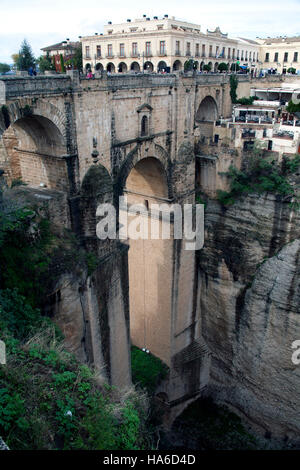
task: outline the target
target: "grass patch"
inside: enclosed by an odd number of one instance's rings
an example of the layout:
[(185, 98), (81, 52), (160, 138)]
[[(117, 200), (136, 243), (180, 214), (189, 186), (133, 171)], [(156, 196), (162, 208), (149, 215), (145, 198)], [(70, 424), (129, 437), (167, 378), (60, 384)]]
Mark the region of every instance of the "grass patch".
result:
[(160, 382), (160, 381), (166, 378), (169, 369), (167, 365), (163, 363), (160, 359), (149, 353), (148, 354), (135, 346), (131, 347), (131, 355), (132, 377), (133, 383), (139, 387), (143, 388), (147, 390), (148, 394), (152, 395)]

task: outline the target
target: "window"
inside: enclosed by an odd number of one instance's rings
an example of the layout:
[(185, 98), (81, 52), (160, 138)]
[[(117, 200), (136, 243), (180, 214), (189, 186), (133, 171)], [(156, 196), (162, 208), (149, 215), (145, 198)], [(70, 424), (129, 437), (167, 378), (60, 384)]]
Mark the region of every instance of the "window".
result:
[(175, 53), (176, 55), (180, 55), (180, 41), (176, 41), (176, 48)]
[(148, 133), (148, 120), (147, 116), (144, 115), (142, 118), (141, 125), (141, 136), (146, 136)]
[(285, 52), (284, 55), (284, 62), (287, 62), (288, 60), (288, 52)]
[(274, 62), (278, 62), (278, 52), (275, 52), (274, 57)]
[(235, 48), (233, 48), (232, 53), (232, 59), (235, 59)]
[(245, 61), (249, 60), (248, 59), (248, 51), (246, 51), (245, 54)]
[(189, 56), (191, 55), (191, 44), (192, 43), (188, 42), (186, 44), (186, 55)]
[(199, 47), (199, 43), (197, 43), (196, 46), (195, 56), (198, 57), (200, 56)]
[(108, 44), (107, 48), (108, 46), (108, 57), (112, 57), (112, 44)]
[(222, 55), (221, 53), (222, 58), (225, 58), (225, 47), (223, 47), (222, 50)]
[(251, 63), (252, 57), (252, 51), (250, 51), (249, 54), (249, 60)]
[(228, 48), (228, 59), (230, 59), (231, 55), (231, 48)]
[(293, 62), (298, 62), (298, 52), (294, 52), (294, 55)]
[(86, 58), (90, 58), (90, 46), (86, 46), (85, 48), (86, 54)]
[(241, 60), (244, 60), (244, 52), (242, 49), (241, 54)]
[(101, 46), (99, 45), (98, 44), (96, 49), (97, 57), (101, 57)]
[(165, 55), (166, 53), (166, 48), (165, 41), (160, 41), (160, 53), (161, 55)]
[(202, 57), (205, 57), (205, 45), (202, 45)]
[(241, 51), (237, 50), (237, 59), (241, 58), (240, 57), (240, 52)]
[(138, 55), (138, 51), (137, 42), (133, 42), (135, 43), (132, 43), (132, 56), (135, 57)]
[(265, 62), (269, 62), (269, 53), (266, 53), (265, 58)]
[(120, 56), (123, 57), (125, 56), (125, 48), (124, 43), (121, 43), (120, 46)]
[(212, 47), (214, 46), (210, 45), (209, 48), (209, 57), (212, 57)]
[(146, 42), (146, 56), (150, 56), (151, 54), (151, 42)]

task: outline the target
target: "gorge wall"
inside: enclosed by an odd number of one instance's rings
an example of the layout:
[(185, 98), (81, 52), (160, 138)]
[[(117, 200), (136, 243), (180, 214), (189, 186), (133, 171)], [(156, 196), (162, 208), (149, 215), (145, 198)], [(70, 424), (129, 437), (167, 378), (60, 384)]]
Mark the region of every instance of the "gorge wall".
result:
[(198, 254), (200, 313), (202, 324), (202, 333), (212, 354), (211, 361), (210, 378), (207, 393), (219, 401), (228, 405), (267, 437), (279, 437), (286, 440), (299, 440), (300, 424), (298, 414), (300, 400), (297, 392), (300, 375), (300, 368), (292, 363), (292, 342), (300, 338), (300, 325), (299, 321), (300, 303), (300, 213), (290, 208), (289, 203), (280, 201), (276, 196), (269, 194), (260, 195), (252, 194), (237, 200), (231, 208), (224, 209), (216, 201), (210, 200), (207, 205), (205, 216), (206, 229), (205, 246)]

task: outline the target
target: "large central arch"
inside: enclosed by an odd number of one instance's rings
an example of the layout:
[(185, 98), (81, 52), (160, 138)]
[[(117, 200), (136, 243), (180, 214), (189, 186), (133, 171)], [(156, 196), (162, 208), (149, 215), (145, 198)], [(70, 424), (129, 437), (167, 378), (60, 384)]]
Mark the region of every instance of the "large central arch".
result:
[[(148, 226), (147, 238), (129, 239), (130, 248), (128, 257), (129, 267), (130, 326), (132, 343), (138, 347), (148, 349), (154, 354), (169, 364), (171, 351), (170, 336), (171, 323), (173, 246), (172, 239), (151, 239), (151, 209), (154, 204), (168, 203), (168, 185), (166, 171), (161, 162), (156, 157), (148, 157), (139, 160), (131, 170), (127, 178), (124, 191), (127, 197), (129, 211), (128, 224), (140, 222), (139, 230)], [(142, 215), (129, 213), (133, 203), (144, 207)], [(161, 234), (163, 220), (156, 219)]]

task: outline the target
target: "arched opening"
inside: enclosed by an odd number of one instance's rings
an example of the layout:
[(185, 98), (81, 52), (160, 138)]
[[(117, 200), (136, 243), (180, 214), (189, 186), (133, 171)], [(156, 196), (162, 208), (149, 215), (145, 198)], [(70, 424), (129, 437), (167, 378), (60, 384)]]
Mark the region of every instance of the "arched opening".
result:
[(131, 65), (130, 69), (132, 70), (130, 71), (139, 72), (140, 70), (140, 64), (139, 66), (138, 62), (133, 62)]
[(146, 61), (144, 65), (144, 70), (148, 72), (153, 72), (154, 68), (154, 67), (152, 63), (153, 62), (147, 61)]
[(121, 62), (118, 66), (118, 72), (121, 73), (125, 73), (127, 70), (127, 65), (123, 62)]
[(68, 176), (65, 157), (67, 151), (64, 137), (56, 125), (49, 119), (39, 115), (33, 115), (29, 107), (24, 113), (24, 117), (17, 120), (7, 128), (2, 137), (3, 146), (1, 160), (5, 160), (4, 165), (7, 178), (10, 183), (14, 180), (19, 180), (33, 187), (45, 187), (64, 191), (68, 190)]
[(194, 61), (193, 64), (193, 68), (194, 70), (198, 70), (199, 68), (199, 62), (198, 61)]
[(214, 122), (217, 119), (218, 115), (218, 111), (217, 104), (213, 97), (209, 96), (206, 96), (201, 102), (198, 108), (196, 115), (195, 120), (199, 122), (200, 121)]
[(144, 136), (148, 135), (148, 117), (144, 115), (142, 118), (141, 123), (141, 136)]
[(115, 67), (114, 64), (110, 62), (111, 63), (108, 63), (106, 68), (107, 72), (112, 73), (116, 72), (115, 71)]
[(91, 64), (89, 63), (88, 62), (85, 66), (86, 73), (87, 72), (91, 70)]
[(158, 64), (158, 72), (166, 72), (167, 66), (166, 62), (164, 61), (160, 61)]
[(217, 61), (214, 65), (214, 71), (215, 73), (218, 72), (218, 67), (219, 63)]
[(178, 71), (182, 70), (182, 64), (180, 60), (176, 60), (173, 65), (173, 71)]
[(95, 68), (96, 68), (97, 71), (103, 71), (103, 69), (104, 69), (102, 64), (101, 63), (97, 63)]
[(200, 71), (203, 71), (203, 67), (205, 64), (203, 60), (200, 64)]
[[(140, 348), (145, 348), (169, 364), (170, 360), (170, 333), (172, 297), (172, 277), (173, 263), (172, 259), (173, 249), (173, 239), (153, 238), (152, 223), (157, 223), (158, 233), (162, 233), (163, 227), (167, 222), (158, 216), (158, 211), (153, 213), (157, 215), (151, 218), (152, 204), (168, 204), (168, 188), (166, 172), (161, 162), (156, 157), (148, 157), (139, 161), (133, 168), (127, 178), (125, 191), (127, 195), (129, 218), (129, 229), (132, 223), (137, 224), (140, 231), (147, 236), (133, 239), (129, 237), (130, 248), (128, 254), (129, 272), (130, 324), (132, 343)], [(140, 214), (132, 213), (132, 204), (139, 204), (142, 210)]]

